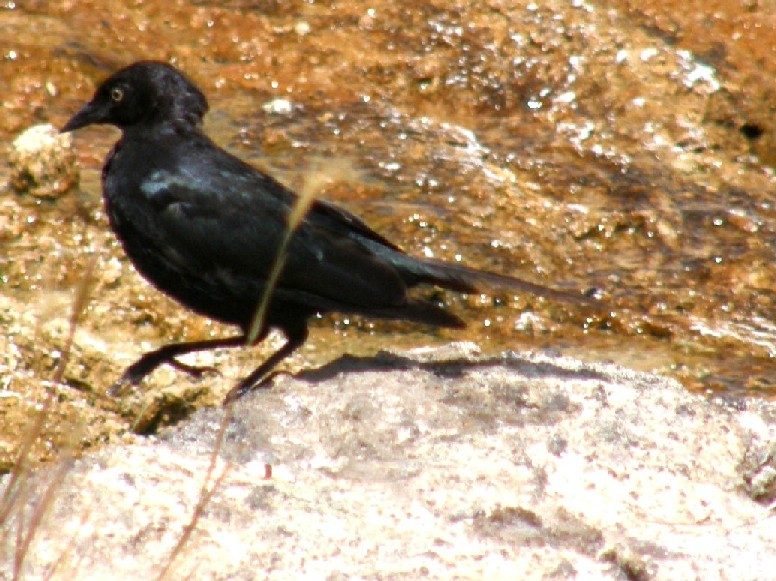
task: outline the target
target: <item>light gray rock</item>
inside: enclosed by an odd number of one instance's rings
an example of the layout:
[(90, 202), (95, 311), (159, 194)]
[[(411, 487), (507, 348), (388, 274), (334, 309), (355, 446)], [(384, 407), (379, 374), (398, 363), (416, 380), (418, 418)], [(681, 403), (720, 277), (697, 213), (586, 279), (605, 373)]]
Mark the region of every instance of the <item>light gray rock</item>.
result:
[(58, 198), (79, 183), (79, 172), (70, 134), (60, 134), (50, 123), (30, 127), (19, 135), (12, 143), (8, 155), (10, 170), (10, 186), (19, 193), (26, 193), (41, 198)]
[[(774, 499), (772, 454), (776, 435), (776, 404), (752, 401), (732, 406), (689, 393), (673, 380), (603, 364), (590, 364), (548, 354), (507, 354), (495, 360), (479, 359), (467, 344), (403, 356), (383, 354), (375, 358), (341, 358), (323, 369), (278, 379), (271, 390), (250, 395), (235, 406), (209, 486), (226, 471), (168, 573), (174, 579), (330, 578), (539, 579), (772, 579), (776, 571), (776, 515), (768, 504)], [(224, 410), (208, 408), (159, 438), (140, 439), (130, 446), (112, 446), (76, 462), (56, 490), (55, 498), (26, 555), (25, 578), (40, 578), (59, 559), (55, 578), (130, 579), (159, 575), (190, 521), (200, 499)], [(4, 535), (1, 560), (9, 575), (15, 535)], [(265, 463), (272, 464), (273, 477), (265, 479)], [(42, 484), (32, 496), (45, 494)]]

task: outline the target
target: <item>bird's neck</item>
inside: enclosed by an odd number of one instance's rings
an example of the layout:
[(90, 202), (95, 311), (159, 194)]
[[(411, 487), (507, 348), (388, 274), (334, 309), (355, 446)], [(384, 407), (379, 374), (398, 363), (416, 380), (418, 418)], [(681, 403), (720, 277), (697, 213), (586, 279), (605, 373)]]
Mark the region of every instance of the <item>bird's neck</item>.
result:
[(131, 141), (138, 140), (146, 140), (151, 139), (155, 140), (168, 138), (173, 136), (190, 137), (203, 134), (202, 133), (199, 125), (195, 125), (188, 121), (177, 119), (140, 123), (122, 128), (123, 139)]

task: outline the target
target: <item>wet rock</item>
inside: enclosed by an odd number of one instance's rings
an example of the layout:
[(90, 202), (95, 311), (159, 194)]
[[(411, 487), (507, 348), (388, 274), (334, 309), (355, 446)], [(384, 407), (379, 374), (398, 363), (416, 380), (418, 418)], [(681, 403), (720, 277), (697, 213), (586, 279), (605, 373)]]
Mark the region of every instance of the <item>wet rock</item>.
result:
[(8, 159), (11, 168), (10, 185), (15, 191), (22, 194), (30, 194), (36, 197), (52, 199), (59, 197), (78, 184), (79, 176), (75, 153), (72, 147), (70, 134), (60, 134), (50, 123), (31, 127), (20, 134), (11, 144)]
[(263, 104), (261, 109), (267, 113), (286, 115), (292, 113), (294, 108), (294, 104), (290, 100), (282, 98), (277, 98)]
[[(202, 409), (177, 428), (129, 446), (109, 447), (78, 461), (64, 479), (26, 557), (25, 578), (41, 578), (54, 561), (73, 578), (109, 576), (115, 580), (160, 573), (195, 513), (220, 432), (224, 442), (206, 489), (215, 491), (201, 510), (194, 532), (171, 565), (175, 575), (185, 576), (194, 569), (203, 578), (254, 578), (256, 571), (271, 571), (279, 578), (544, 578), (556, 576), (604, 579), (768, 578), (776, 568), (776, 521), (767, 505), (776, 425), (774, 404), (753, 400), (731, 407), (687, 392), (675, 380), (541, 353), (484, 359), (468, 344), (402, 355), (386, 354), (368, 358), (345, 357), (319, 370), (277, 380), (272, 390), (246, 396), (234, 409), (224, 432), (224, 409)], [(30, 485), (32, 505), (45, 491), (40, 485), (53, 471), (36, 474)], [(4, 554), (12, 556), (12, 535), (5, 535)], [(266, 462), (273, 463), (272, 478), (267, 480)]]

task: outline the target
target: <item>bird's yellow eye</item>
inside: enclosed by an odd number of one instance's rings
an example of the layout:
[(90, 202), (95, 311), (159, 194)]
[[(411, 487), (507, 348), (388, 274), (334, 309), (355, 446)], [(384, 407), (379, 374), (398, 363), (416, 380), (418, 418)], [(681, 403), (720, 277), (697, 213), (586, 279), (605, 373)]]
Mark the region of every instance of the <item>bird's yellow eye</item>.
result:
[(118, 87), (113, 87), (110, 92), (110, 97), (113, 102), (117, 103), (121, 101), (124, 96), (124, 90)]

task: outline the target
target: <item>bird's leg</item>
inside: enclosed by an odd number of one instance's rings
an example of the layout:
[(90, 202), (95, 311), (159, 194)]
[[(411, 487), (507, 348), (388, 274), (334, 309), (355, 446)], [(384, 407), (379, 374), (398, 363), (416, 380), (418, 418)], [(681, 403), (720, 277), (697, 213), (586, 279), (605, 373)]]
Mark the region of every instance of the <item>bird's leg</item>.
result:
[(177, 361), (174, 357), (192, 352), (221, 348), (237, 347), (245, 344), (245, 336), (238, 336), (229, 338), (170, 344), (145, 354), (124, 371), (120, 379), (108, 390), (108, 394), (112, 396), (117, 395), (126, 385), (136, 385), (147, 375), (161, 365), (166, 363), (178, 369), (195, 376), (199, 375), (213, 368), (191, 366)]
[(248, 392), (267, 385), (274, 376), (274, 373), (270, 373), (275, 366), (301, 346), (308, 337), (308, 330), (305, 321), (304, 325), (294, 329), (283, 328), (287, 339), (286, 343), (248, 376), (243, 379), (228, 392), (224, 400), (224, 405), (234, 402)]

